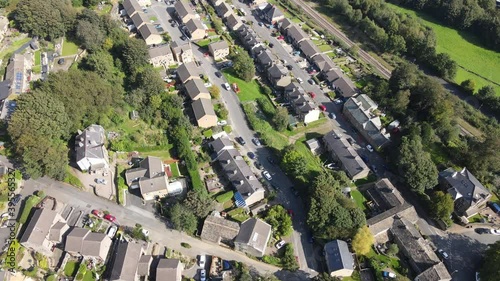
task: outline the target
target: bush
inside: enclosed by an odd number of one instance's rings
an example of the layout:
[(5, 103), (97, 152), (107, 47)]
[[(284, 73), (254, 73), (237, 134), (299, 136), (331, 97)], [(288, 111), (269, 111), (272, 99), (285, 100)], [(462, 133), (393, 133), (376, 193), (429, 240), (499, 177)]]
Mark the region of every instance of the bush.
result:
[(216, 201), (219, 203), (224, 203), (228, 201), (234, 196), (234, 192), (233, 191), (229, 191), (224, 193), (220, 195), (219, 194), (216, 198)]
[(207, 129), (209, 130), (205, 130), (203, 133), (203, 136), (206, 138), (210, 138), (213, 136), (213, 132), (212, 129)]
[(187, 243), (183, 242), (181, 242), (181, 246), (185, 248), (190, 249), (191, 247), (191, 245)]
[(265, 254), (262, 258), (262, 261), (266, 263), (280, 267), (281, 267), (281, 259), (278, 257), (266, 255)]
[(274, 116), (276, 112), (276, 110), (272, 103), (270, 102), (268, 98), (265, 97), (261, 97), (256, 100), (260, 108), (266, 116), (267, 118), (272, 119)]
[(228, 134), (230, 134), (232, 131), (232, 127), (229, 125), (225, 125), (227, 126), (223, 126), (223, 130)]

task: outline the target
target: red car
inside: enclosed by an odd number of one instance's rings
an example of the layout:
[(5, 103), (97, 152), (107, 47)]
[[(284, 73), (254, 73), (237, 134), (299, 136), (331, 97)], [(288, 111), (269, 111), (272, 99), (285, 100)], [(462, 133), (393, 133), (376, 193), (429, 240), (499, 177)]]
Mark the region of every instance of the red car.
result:
[(279, 40), (283, 40), (284, 38), (283, 34), (282, 36), (281, 34), (280, 36), (276, 38)]
[(313, 92), (309, 92), (308, 94), (309, 94), (311, 98), (315, 98), (316, 96), (317, 95)]
[(113, 216), (109, 214), (106, 214), (103, 218), (111, 222), (115, 222), (116, 220), (117, 219)]
[(96, 216), (101, 218), (103, 217), (103, 213), (101, 211), (97, 210), (96, 211), (95, 209), (91, 211), (92, 214)]
[(322, 111), (326, 111), (326, 107), (323, 105), (319, 105), (319, 109)]

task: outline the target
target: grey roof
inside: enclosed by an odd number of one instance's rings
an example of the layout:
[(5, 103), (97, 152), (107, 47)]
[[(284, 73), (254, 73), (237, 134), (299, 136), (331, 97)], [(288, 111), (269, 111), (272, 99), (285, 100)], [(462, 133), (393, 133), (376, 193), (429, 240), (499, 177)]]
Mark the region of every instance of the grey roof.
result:
[(268, 22), (272, 23), (275, 20), (273, 19), (284, 17), (284, 15), (276, 6), (271, 4), (267, 4), (261, 12), (263, 16)]
[(332, 61), (330, 57), (329, 58), (326, 54), (320, 53), (312, 59), (314, 64), (317, 66), (322, 73), (325, 73), (335, 68), (336, 66), (336, 64)]
[(86, 128), (81, 134), (77, 135), (75, 139), (76, 145), (75, 144), (76, 156), (76, 160), (77, 162), (85, 158), (91, 158), (104, 159), (108, 157), (106, 152), (105, 145), (105, 132), (103, 126), (93, 124)]
[(9, 92), (9, 94), (15, 93), (20, 95), (23, 91), (25, 86), (26, 81), (26, 77), (25, 73), (26, 69), (26, 59), (24, 55), (19, 53), (15, 53), (9, 60), (6, 70), (5, 76), (5, 80), (11, 82)]
[(414, 279), (417, 281), (442, 281), (446, 280), (447, 281), (452, 279), (451, 276), (443, 262), (439, 262), (439, 263), (429, 268), (420, 274)]
[(213, 105), (210, 99), (202, 98), (201, 98), (192, 102), (192, 104), (191, 104), (195, 117), (196, 120), (199, 120), (205, 116), (216, 116), (213, 106)]
[(153, 256), (151, 255), (142, 255), (139, 260), (137, 268), (137, 273), (139, 276), (143, 276), (150, 275), (150, 268), (153, 260)]
[(235, 30), (233, 29), (239, 25), (243, 24), (241, 20), (233, 13), (232, 13), (224, 20), (226, 20), (226, 24), (230, 29)]
[(129, 185), (134, 182), (138, 182), (141, 194), (162, 190), (166, 190), (168, 185), (168, 178), (164, 170), (163, 164), (161, 158), (157, 157), (149, 156), (141, 161), (138, 168), (129, 169), (125, 173), (126, 180)]
[(141, 25), (149, 23), (149, 20), (144, 12), (140, 11), (142, 12), (134, 13), (136, 14), (132, 15), (131, 20), (138, 29)]
[(263, 52), (267, 50), (266, 49), (262, 44), (260, 44), (258, 45), (253, 48), (252, 47), (251, 53), (254, 58), (255, 58), (259, 55), (263, 53)]
[(194, 15), (194, 12), (189, 5), (190, 4), (184, 1), (177, 1), (174, 6), (175, 10), (180, 17), (183, 18), (188, 15)]
[(477, 179), (467, 168), (464, 168), (459, 172), (451, 168), (449, 168), (439, 173), (440, 178), (446, 182), (450, 188), (448, 189), (448, 193), (450, 193), (455, 201), (455, 212), (460, 215), (472, 215), (469, 210), (483, 203), (490, 198), (491, 194)]
[(233, 148), (231, 149), (227, 149), (220, 152), (217, 158), (227, 178), (232, 184), (239, 193), (246, 199), (258, 189), (263, 189), (262, 185), (258, 179), (255, 176), (251, 169), (241, 155), (238, 150)]
[(178, 280), (182, 277), (180, 275), (179, 277), (180, 271), (179, 273), (178, 268), (181, 264), (181, 261), (177, 259), (160, 259), (157, 266), (156, 273), (156, 280), (169, 281), (174, 281)]
[(330, 83), (332, 83), (338, 79), (342, 76), (342, 73), (340, 69), (338, 68), (333, 68), (324, 74), (325, 80)]
[(240, 231), (235, 239), (235, 243), (239, 243), (246, 244), (261, 252), (264, 252), (271, 234), (271, 226), (265, 222), (259, 219), (254, 218), (250, 218), (242, 223), (240, 227)]
[(183, 51), (189, 50), (191, 49), (191, 45), (190, 42), (177, 41), (173, 41), (171, 44), (171, 47), (174, 52), (179, 53)]
[(275, 64), (269, 68), (268, 69), (267, 71), (270, 78), (279, 80), (281, 78), (287, 75), (288, 73), (288, 71), (283, 65), (279, 64)]
[(136, 276), (138, 263), (143, 250), (142, 245), (137, 243), (126, 242), (118, 244), (117, 249), (114, 256), (114, 261), (112, 267), (110, 280), (131, 281), (136, 281)]
[(143, 38), (144, 39), (146, 39), (150, 37), (148, 36), (155, 35), (159, 35), (159, 33), (158, 31), (152, 24), (149, 23), (142, 25), (139, 29), (138, 28), (139, 32)]
[(48, 235), (51, 228), (58, 214), (58, 213), (49, 209), (45, 208), (36, 208), (20, 240), (20, 244), (25, 242), (36, 245), (42, 245), (44, 241)]
[(223, 17), (226, 13), (231, 12), (232, 12), (232, 9), (229, 4), (225, 3), (227, 2), (223, 2), (217, 6), (216, 9), (217, 14), (219, 17)]
[(258, 60), (259, 64), (263, 66), (270, 65), (273, 63), (273, 55), (270, 51), (266, 49), (265, 51), (260, 53), (257, 57), (257, 62)]
[(184, 63), (177, 68), (177, 73), (179, 78), (182, 83), (184, 83), (191, 78), (198, 78), (198, 80), (201, 73), (202, 75), (200, 68), (199, 69), (195, 63), (196, 62), (187, 62), (189, 63)]
[(351, 178), (355, 177), (359, 173), (365, 172), (369, 169), (362, 159), (349, 143), (345, 137), (336, 133), (335, 131), (331, 131), (324, 136), (323, 139), (328, 151), (335, 154), (337, 159), (341, 162), (342, 166), (345, 170), (347, 175)]
[(344, 97), (350, 97), (356, 94), (357, 93), (357, 89), (353, 82), (348, 78), (343, 75), (342, 76), (342, 77), (333, 82), (334, 86), (339, 89), (342, 93), (343, 98)]
[(334, 240), (324, 245), (325, 258), (329, 272), (334, 272), (343, 269), (354, 270), (354, 261), (352, 255), (349, 251), (348, 245), (345, 241), (339, 240)]
[(142, 7), (140, 6), (136, 0), (124, 0), (122, 5), (123, 5), (124, 8), (129, 16), (135, 14), (133, 13), (138, 12), (142, 11)]
[(282, 30), (286, 30), (287, 29), (293, 25), (295, 24), (289, 19), (287, 18), (283, 19), (279, 24), (279, 25)]
[(185, 83), (185, 88), (186, 92), (188, 95), (192, 100), (196, 98), (201, 94), (209, 94), (209, 90), (205, 87), (204, 82), (200, 79), (192, 79)]
[(320, 52), (319, 48), (310, 40), (308, 39), (299, 43), (299, 48), (308, 59), (310, 59), (314, 57), (320, 53)]
[(49, 232), (49, 240), (52, 241), (62, 242), (62, 237), (68, 229), (70, 227), (64, 222), (56, 222), (51, 228)]
[(219, 138), (218, 138), (211, 142), (210, 145), (214, 151), (217, 155), (224, 150), (230, 148), (234, 148), (232, 141), (229, 138), (223, 137)]
[(303, 40), (308, 39), (309, 37), (302, 29), (302, 28), (294, 24), (289, 28), (287, 30), (287, 36), (291, 38), (292, 39), (294, 43), (299, 43)]
[(203, 25), (199, 19), (191, 19), (186, 23), (186, 27), (191, 34), (198, 30), (205, 30), (204, 26)]
[(82, 250), (83, 243), (84, 239), (90, 232), (90, 230), (88, 229), (76, 227), (70, 231), (66, 237), (65, 247), (64, 250), (68, 252), (75, 252), (80, 253)]
[(172, 52), (170, 47), (168, 44), (164, 44), (153, 48), (149, 48), (148, 50), (149, 56), (150, 58), (154, 58), (169, 55), (167, 54), (172, 54)]
[(219, 41), (212, 43), (208, 45), (209, 51), (210, 49), (213, 53), (214, 52), (218, 50), (224, 49), (228, 49), (229, 47), (228, 43), (224, 40), (220, 40), (222, 41)]
[(384, 210), (388, 210), (395, 207), (402, 205), (406, 202), (405, 201), (399, 192), (390, 181), (389, 179), (383, 178), (373, 184), (372, 188), (367, 189), (367, 193), (371, 199), (371, 200), (379, 209)]
[[(84, 238), (82, 247), (81, 254), (85, 256), (100, 257), (104, 259), (106, 258), (105, 256), (101, 257), (101, 250), (103, 246), (110, 246), (111, 244), (111, 238), (107, 235), (104, 233), (99, 233), (91, 232)], [(104, 254), (107, 255), (107, 253)]]
[(233, 240), (238, 234), (240, 227), (238, 223), (231, 221), (225, 219), (225, 218), (213, 216), (214, 215), (210, 215), (205, 219), (201, 235), (201, 238), (211, 242), (218, 243), (222, 241)]
[(4, 81), (0, 81), (0, 101), (2, 101), (9, 97), (10, 95), (12, 81), (10, 80), (2, 80)]

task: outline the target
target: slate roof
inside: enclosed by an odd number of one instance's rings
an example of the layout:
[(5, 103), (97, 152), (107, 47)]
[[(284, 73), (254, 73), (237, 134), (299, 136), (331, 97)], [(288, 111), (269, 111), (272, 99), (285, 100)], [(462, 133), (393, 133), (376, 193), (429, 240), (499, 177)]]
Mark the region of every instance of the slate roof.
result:
[(287, 75), (288, 74), (288, 70), (283, 66), (280, 64), (275, 64), (269, 68), (268, 69), (267, 71), (270, 78), (277, 80)]
[(240, 227), (238, 223), (228, 220), (219, 216), (210, 215), (205, 219), (201, 235), (201, 239), (215, 243), (219, 243), (222, 241), (233, 240), (238, 234)]
[(183, 82), (187, 81), (190, 77), (195, 77), (193, 78), (199, 79), (200, 74), (202, 74), (201, 70), (197, 66), (194, 62), (187, 62), (189, 63), (184, 63), (177, 68), (177, 74), (181, 82)]
[(177, 1), (174, 6), (175, 10), (177, 13), (181, 18), (181, 19), (188, 15), (194, 15), (194, 11), (191, 8), (187, 2), (183, 1)]
[(217, 51), (217, 50), (228, 49), (229, 47), (228, 43), (224, 40), (216, 42), (215, 42), (208, 45), (208, 47), (212, 52), (213, 53)]
[(124, 0), (122, 5), (129, 16), (133, 15), (136, 12), (142, 12), (142, 8), (138, 3), (136, 0)]
[(134, 182), (138, 182), (141, 193), (142, 194), (163, 190), (166, 190), (168, 186), (168, 178), (165, 172), (161, 158), (152, 156), (148, 156), (139, 163), (139, 167), (137, 168), (130, 169), (125, 172), (126, 181), (129, 186)]
[(150, 268), (153, 260), (153, 256), (151, 255), (142, 255), (139, 260), (138, 263), (137, 269), (137, 273), (139, 276), (143, 276), (150, 275)]
[(348, 176), (352, 178), (358, 174), (370, 170), (358, 154), (354, 149), (349, 143), (345, 137), (338, 135), (335, 131), (331, 131), (323, 137), (324, 142), (327, 148), (330, 152), (335, 154), (338, 159), (342, 164), (343, 168), (345, 169)]
[(343, 269), (354, 270), (354, 261), (352, 255), (349, 251), (348, 245), (345, 241), (339, 240), (334, 240), (324, 245), (325, 258), (329, 272), (334, 272)]
[(36, 208), (19, 242), (24, 244), (25, 242), (37, 245), (42, 245), (45, 239), (48, 235), (51, 228), (56, 218), (58, 213), (49, 209), (45, 208)]
[(49, 232), (49, 240), (52, 241), (62, 242), (62, 240), (63, 236), (68, 229), (70, 227), (64, 222), (56, 222), (51, 228)]
[(279, 24), (279, 26), (283, 31), (286, 30), (293, 25), (295, 24), (289, 19), (287, 18), (283, 19)]
[(273, 62), (273, 55), (270, 51), (266, 49), (266, 50), (262, 52), (257, 56), (257, 60), (260, 65), (263, 66), (267, 66), (272, 64)]
[(439, 262), (439, 263), (429, 268), (420, 274), (414, 279), (417, 281), (436, 281), (447, 280), (451, 280), (452, 278), (446, 267), (443, 262)]
[(76, 146), (75, 144), (76, 156), (76, 160), (77, 162), (85, 158), (91, 158), (104, 159), (108, 157), (105, 147), (105, 132), (103, 126), (93, 124), (88, 127), (80, 134), (75, 138)]
[(291, 38), (295, 44), (300, 42), (309, 38), (309, 37), (302, 29), (302, 28), (294, 24), (289, 28), (287, 30), (287, 36)]
[(261, 11), (261, 13), (266, 20), (270, 23), (272, 23), (273, 19), (277, 18), (284, 17), (284, 15), (276, 6), (271, 4), (267, 4)]
[(83, 243), (84, 239), (90, 232), (90, 230), (88, 229), (76, 227), (70, 231), (66, 237), (65, 248), (64, 250), (68, 252), (75, 252), (80, 253), (82, 250)]
[(235, 239), (235, 243), (239, 243), (246, 244), (259, 251), (264, 252), (267, 246), (268, 241), (271, 234), (271, 226), (265, 222), (259, 219), (254, 218), (250, 218), (245, 221), (241, 224), (239, 233)]
[(228, 138), (224, 137), (220, 137), (211, 142), (210, 145), (214, 151), (217, 155), (221, 152), (226, 149), (234, 149), (234, 147), (232, 141)]
[[(102, 248), (111, 245), (111, 238), (104, 233), (99, 233), (91, 232), (86, 235), (83, 241), (82, 247), (81, 254), (85, 256), (99, 257), (104, 260), (106, 258), (107, 252), (103, 253)], [(105, 250), (109, 251), (109, 248)]]
[(336, 67), (336, 64), (332, 61), (330, 57), (329, 58), (326, 54), (320, 53), (312, 59), (314, 64), (317, 66), (322, 73), (326, 73)]
[(205, 87), (204, 82), (200, 79), (192, 79), (185, 83), (185, 90), (188, 95), (192, 100), (196, 98), (201, 94), (209, 94), (209, 90)]
[(222, 17), (227, 14), (225, 13), (232, 12), (232, 7), (231, 9), (230, 5), (225, 2), (223, 2), (216, 7), (216, 12), (219, 17)]
[(232, 30), (239, 25), (241, 25), (243, 24), (241, 20), (233, 13), (232, 13), (225, 19), (226, 21), (226, 25)]
[(139, 31), (139, 32), (143, 38), (143, 39), (147, 39), (148, 38), (152, 35), (159, 35), (159, 33), (158, 31), (152, 24), (148, 23), (143, 25), (138, 29)]
[(138, 29), (141, 25), (146, 24), (150, 22), (145, 13), (141, 11), (141, 12), (136, 13), (133, 15), (132, 15), (131, 19), (134, 24)]
[(343, 97), (350, 97), (356, 94), (357, 93), (357, 89), (353, 82), (348, 78), (342, 75), (340, 78), (333, 82), (333, 83), (335, 87), (340, 89)]
[(332, 83), (338, 79), (343, 75), (340, 69), (338, 68), (334, 68), (325, 73), (324, 76), (324, 77), (327, 82)]
[(129, 242), (125, 242), (118, 244), (117, 249), (115, 253), (114, 260), (111, 271), (111, 275), (110, 280), (131, 281), (135, 281), (136, 279), (137, 268), (143, 249), (141, 244)]
[(203, 25), (199, 19), (191, 19), (186, 23), (186, 27), (191, 34), (197, 31), (198, 30), (205, 30), (205, 29)]
[(180, 260), (176, 259), (160, 259), (157, 266), (156, 271), (156, 280), (169, 281), (173, 281), (180, 280), (182, 276), (178, 276), (179, 273), (177, 269), (181, 263)]
[(170, 45), (166, 44), (151, 48), (148, 49), (149, 56), (150, 58), (154, 58), (169, 55), (167, 54), (172, 54), (171, 48)]
[(308, 59), (310, 59), (314, 57), (320, 53), (320, 51), (318, 47), (310, 40), (307, 39), (299, 43), (299, 48)]
[(195, 117), (196, 120), (199, 120), (205, 116), (216, 116), (212, 103), (210, 99), (202, 98), (201, 98), (192, 102), (192, 104), (191, 104)]

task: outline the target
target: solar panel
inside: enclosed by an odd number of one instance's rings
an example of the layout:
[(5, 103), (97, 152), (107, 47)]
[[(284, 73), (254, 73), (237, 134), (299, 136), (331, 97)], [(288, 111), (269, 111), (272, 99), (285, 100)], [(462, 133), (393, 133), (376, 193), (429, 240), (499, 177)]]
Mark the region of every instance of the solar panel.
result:
[(245, 207), (246, 205), (246, 203), (242, 196), (239, 192), (235, 192), (234, 195), (235, 202), (237, 207)]

